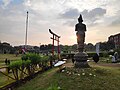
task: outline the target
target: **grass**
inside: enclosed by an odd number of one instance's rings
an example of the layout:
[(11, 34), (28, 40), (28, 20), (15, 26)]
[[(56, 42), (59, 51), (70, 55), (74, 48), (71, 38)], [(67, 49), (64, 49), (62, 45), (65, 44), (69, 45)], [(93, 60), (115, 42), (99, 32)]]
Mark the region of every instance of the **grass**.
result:
[[(0, 87), (6, 86), (7, 85), (15, 81), (16, 80), (12, 80), (10, 77), (8, 80), (8, 77), (0, 73)], [(8, 75), (13, 77), (13, 75), (12, 74)]]
[[(119, 90), (120, 88), (120, 69), (115, 67), (107, 67), (98, 65), (100, 63), (105, 63), (107, 62), (102, 62), (107, 59), (100, 58), (100, 62), (102, 59), (103, 61), (98, 63), (98, 64), (92, 63), (94, 62), (89, 62), (89, 63), (92, 68), (84, 69), (66, 68), (67, 69), (63, 72), (57, 72), (59, 68), (55, 68), (44, 73), (39, 75), (35, 78), (30, 81), (29, 81), (23, 85), (15, 89), (18, 90), (51, 90), (59, 90), (61, 88), (63, 90)], [(17, 58), (15, 55), (11, 54), (0, 54), (0, 67), (5, 65), (4, 62), (5, 58), (7, 58), (13, 61), (21, 58), (21, 56), (20, 54)], [(0, 86), (3, 85), (4, 85), (8, 82), (7, 77), (0, 74)]]
[(60, 90), (57, 88), (61, 88), (63, 90), (119, 90), (120, 88), (120, 70), (119, 68), (107, 67), (101, 66), (91, 63), (90, 64), (92, 68), (81, 69), (71, 68), (67, 68), (63, 71), (61, 72), (57, 72), (58, 68), (55, 68), (46, 72), (42, 74), (37, 76), (37, 77), (18, 88), (15, 89), (18, 90)]
[(0, 67), (5, 66), (5, 62), (4, 62), (6, 58), (11, 61), (13, 61), (21, 59), (21, 55), (18, 55), (16, 58), (15, 54), (0, 54)]
[[(18, 55), (16, 58), (15, 54), (0, 54), (0, 68), (6, 66), (4, 61), (5, 61), (6, 58), (11, 61), (19, 60), (21, 57), (21, 55)], [(0, 87), (5, 85), (11, 82), (13, 80), (9, 79), (9, 80), (7, 79), (9, 78), (4, 75), (0, 73)]]
[(6, 58), (10, 60), (14, 60), (22, 58), (21, 57), (21, 55), (18, 55), (16, 58), (15, 54), (0, 54), (0, 61), (4, 61)]

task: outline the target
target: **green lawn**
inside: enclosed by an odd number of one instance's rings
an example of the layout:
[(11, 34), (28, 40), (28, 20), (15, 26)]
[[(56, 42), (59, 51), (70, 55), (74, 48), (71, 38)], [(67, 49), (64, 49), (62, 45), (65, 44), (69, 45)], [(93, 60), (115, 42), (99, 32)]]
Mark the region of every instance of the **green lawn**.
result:
[[(15, 81), (11, 79), (9, 78), (8, 80), (8, 77), (3, 75), (3, 74), (0, 73), (0, 88), (9, 84)], [(13, 74), (9, 75), (12, 76), (12, 75)]]
[(18, 55), (17, 58), (15, 54), (0, 54), (0, 61), (4, 61), (7, 57), (7, 59), (12, 60), (20, 59), (21, 55)]
[(21, 54), (16, 57), (15, 54), (0, 54), (0, 67), (1, 67), (5, 65), (5, 62), (4, 62), (6, 58), (11, 61), (13, 61), (21, 59)]
[[(6, 58), (11, 61), (19, 60), (21, 57), (21, 55), (18, 55), (16, 58), (15, 54), (0, 54), (0, 68), (6, 66), (4, 61), (5, 61)], [(7, 79), (9, 78), (4, 75), (0, 73), (0, 87), (5, 85), (11, 82), (13, 80), (9, 79), (9, 80)]]
[(55, 68), (44, 73), (40, 75), (39, 75), (35, 78), (30, 81), (29, 81), (25, 84), (15, 89), (18, 90), (59, 90), (56, 88), (61, 88), (63, 90), (120, 90), (120, 68), (114, 67), (110, 67), (100, 66), (96, 64), (92, 63), (89, 63), (92, 68), (81, 69), (69, 68), (65, 68), (67, 69), (63, 72), (57, 72), (58, 68)]

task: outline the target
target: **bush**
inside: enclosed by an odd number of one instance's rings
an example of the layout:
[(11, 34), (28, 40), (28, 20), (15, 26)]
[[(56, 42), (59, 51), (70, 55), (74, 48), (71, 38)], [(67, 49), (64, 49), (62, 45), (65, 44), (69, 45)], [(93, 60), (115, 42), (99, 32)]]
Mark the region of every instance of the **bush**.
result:
[[(99, 57), (104, 57), (105, 56), (106, 58), (107, 54), (108, 53), (101, 52), (103, 53), (99, 53)], [(87, 53), (89, 58), (94, 56), (96, 53), (97, 52), (93, 52), (91, 53)]]
[(28, 53), (28, 54), (23, 55), (21, 59), (26, 61), (27, 60), (31, 60), (31, 63), (34, 64), (39, 64), (37, 63), (41, 62), (41, 56), (37, 54)]
[(21, 59), (24, 60), (28, 60), (28, 56), (25, 54), (23, 55), (22, 55)]
[(115, 52), (119, 52), (118, 53), (120, 59), (120, 49), (116, 49)]
[(31, 63), (34, 64), (39, 64), (37, 63), (41, 62), (41, 58), (40, 55), (36, 54), (29, 54), (27, 55), (29, 59), (30, 61), (31, 59)]
[(16, 60), (18, 61), (15, 61), (9, 64), (11, 65), (7, 66), (11, 69), (18, 69), (23, 66), (27, 66), (31, 64), (31, 61), (29, 60), (24, 61), (20, 60)]
[(30, 65), (31, 63), (31, 61), (29, 60), (25, 60), (27, 61), (23, 61), (22, 64), (22, 65), (26, 67)]
[(20, 68), (21, 65), (22, 67), (22, 61), (20, 60), (16, 60), (18, 61), (15, 61), (11, 63), (10, 62), (9, 68), (11, 69), (16, 68)]
[(109, 54), (107, 53), (103, 53), (103, 57), (109, 57)]
[(29, 54), (31, 53), (23, 55), (21, 59), (23, 60), (19, 60), (12, 62), (9, 66), (9, 68), (13, 69), (14, 68), (21, 68), (23, 66), (28, 67), (26, 66), (39, 64), (41, 63), (44, 67), (45, 65), (45, 68), (50, 60), (55, 60), (57, 57), (56, 56), (52, 57), (48, 56), (35, 54)]
[(114, 55), (114, 52), (108, 52), (108, 55)]

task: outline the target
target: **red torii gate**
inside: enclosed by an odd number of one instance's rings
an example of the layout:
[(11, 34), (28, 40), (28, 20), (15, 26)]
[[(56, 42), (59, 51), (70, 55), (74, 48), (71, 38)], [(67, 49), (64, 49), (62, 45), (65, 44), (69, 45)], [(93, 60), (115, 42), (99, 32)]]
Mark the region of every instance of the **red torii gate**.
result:
[(51, 31), (51, 29), (49, 29), (49, 32), (54, 36), (50, 38), (53, 40), (53, 41), (52, 54), (54, 57), (54, 40), (57, 41), (58, 49), (58, 56), (60, 60), (60, 52), (59, 41), (60, 43), (59, 38), (61, 37)]

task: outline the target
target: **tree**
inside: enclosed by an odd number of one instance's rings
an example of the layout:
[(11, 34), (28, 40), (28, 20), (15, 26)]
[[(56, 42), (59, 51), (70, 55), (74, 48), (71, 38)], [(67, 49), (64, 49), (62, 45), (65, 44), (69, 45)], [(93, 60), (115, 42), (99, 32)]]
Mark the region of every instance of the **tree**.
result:
[(115, 43), (112, 41), (108, 41), (107, 44), (108, 50), (116, 48), (115, 47)]
[(115, 48), (115, 43), (111, 41), (107, 41), (109, 42), (100, 42), (100, 49), (103, 51), (108, 51)]
[(77, 50), (77, 44), (73, 44), (75, 45), (72, 45), (72, 50), (75, 51)]
[(95, 46), (91, 43), (87, 43), (89, 44), (85, 44), (85, 50), (90, 51), (91, 51), (95, 50)]
[(4, 43), (0, 43), (0, 49), (1, 53), (7, 54), (5, 53), (10, 53), (10, 49), (11, 51), (13, 47), (8, 43), (6, 42), (2, 42)]

